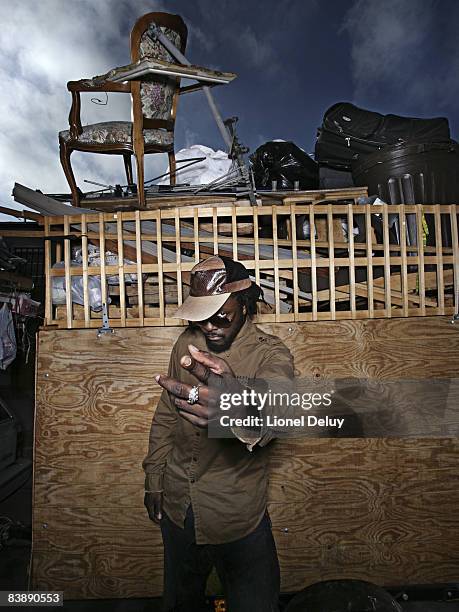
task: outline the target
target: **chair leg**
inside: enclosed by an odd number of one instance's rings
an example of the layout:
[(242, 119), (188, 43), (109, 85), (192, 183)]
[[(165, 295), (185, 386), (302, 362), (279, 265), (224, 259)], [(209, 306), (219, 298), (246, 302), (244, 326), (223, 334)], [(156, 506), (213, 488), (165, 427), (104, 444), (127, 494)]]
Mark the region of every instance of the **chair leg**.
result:
[(169, 162), (170, 180), (170, 185), (175, 187), (176, 183), (176, 164), (175, 153), (173, 152), (169, 152), (171, 153), (168, 153)]
[(74, 175), (71, 165), (70, 161), (70, 157), (73, 149), (69, 148), (64, 141), (60, 141), (60, 159), (62, 167), (71, 191), (72, 197), (72, 202), (74, 206), (79, 207), (80, 205), (80, 192), (77, 186)]
[(145, 208), (146, 206), (144, 184), (144, 151), (142, 147), (140, 151), (139, 149), (135, 154), (136, 158), (137, 178), (137, 183), (138, 201), (140, 208)]
[(131, 153), (123, 153), (123, 156), (127, 182), (129, 185), (133, 183), (133, 174), (131, 157)]

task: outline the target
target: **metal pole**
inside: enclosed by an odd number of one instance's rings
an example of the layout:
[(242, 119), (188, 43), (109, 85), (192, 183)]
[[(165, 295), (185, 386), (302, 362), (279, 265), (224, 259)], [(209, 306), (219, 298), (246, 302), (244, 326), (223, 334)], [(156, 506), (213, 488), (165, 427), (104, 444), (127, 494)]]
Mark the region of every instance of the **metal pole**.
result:
[[(233, 136), (228, 129), (223, 120), (217, 107), (209, 86), (202, 86), (203, 90), (215, 121), (225, 143), (229, 150), (230, 158), (233, 148)], [(168, 38), (164, 35), (159, 26), (153, 23), (150, 27), (154, 34), (160, 42), (175, 59), (182, 64), (188, 66), (193, 65)], [(236, 161), (243, 179), (247, 186), (250, 201), (252, 205), (256, 205), (256, 200), (249, 172), (245, 162), (240, 152), (236, 152)]]
[[(212, 113), (226, 145), (231, 148), (232, 140), (215, 103), (213, 96), (208, 86), (203, 86), (203, 90), (206, 97)], [(164, 35), (159, 26), (152, 24), (151, 28), (158, 39), (171, 55), (182, 64), (190, 67), (192, 64), (168, 38)]]

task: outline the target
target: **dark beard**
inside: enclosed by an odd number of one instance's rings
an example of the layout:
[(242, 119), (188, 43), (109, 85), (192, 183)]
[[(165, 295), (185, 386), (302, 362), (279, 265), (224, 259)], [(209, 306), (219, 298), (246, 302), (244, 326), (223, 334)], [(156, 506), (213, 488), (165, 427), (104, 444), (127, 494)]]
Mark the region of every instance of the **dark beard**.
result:
[(231, 346), (233, 342), (239, 333), (245, 321), (245, 317), (242, 313), (242, 309), (238, 317), (239, 320), (236, 321), (236, 326), (233, 330), (230, 336), (228, 336), (223, 344), (219, 343), (215, 343), (205, 337), (207, 347), (211, 352), (216, 353), (221, 353), (227, 351)]
[(234, 338), (229, 338), (225, 343), (221, 344), (216, 344), (211, 341), (207, 340), (207, 337), (206, 339), (206, 343), (207, 347), (211, 352), (215, 353), (219, 353), (224, 352), (229, 349), (232, 343)]

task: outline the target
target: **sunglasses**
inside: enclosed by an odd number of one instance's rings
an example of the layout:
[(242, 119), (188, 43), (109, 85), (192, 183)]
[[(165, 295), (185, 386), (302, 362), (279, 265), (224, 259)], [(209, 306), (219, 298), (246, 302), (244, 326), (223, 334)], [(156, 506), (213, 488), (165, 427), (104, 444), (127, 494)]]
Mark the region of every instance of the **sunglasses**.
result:
[(194, 322), (200, 326), (205, 326), (209, 322), (214, 326), (220, 328), (228, 328), (233, 324), (234, 315), (230, 316), (227, 313), (218, 312), (206, 320)]

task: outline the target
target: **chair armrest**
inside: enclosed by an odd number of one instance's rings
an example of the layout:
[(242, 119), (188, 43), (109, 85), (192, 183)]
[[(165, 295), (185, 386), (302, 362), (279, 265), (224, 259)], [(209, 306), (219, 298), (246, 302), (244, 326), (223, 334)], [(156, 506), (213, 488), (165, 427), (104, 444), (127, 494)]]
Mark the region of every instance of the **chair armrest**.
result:
[(94, 92), (98, 91), (113, 92), (122, 92), (131, 93), (131, 88), (130, 83), (117, 83), (103, 79), (107, 75), (103, 75), (100, 77), (94, 77), (91, 79), (83, 79), (76, 81), (69, 81), (67, 84), (68, 91), (73, 92)]
[(83, 79), (76, 81), (68, 81), (67, 88), (72, 95), (72, 103), (69, 116), (70, 135), (71, 139), (76, 139), (83, 131), (81, 123), (81, 101), (80, 92), (122, 92), (131, 93), (131, 83), (115, 83), (106, 80), (106, 74), (88, 79)]

